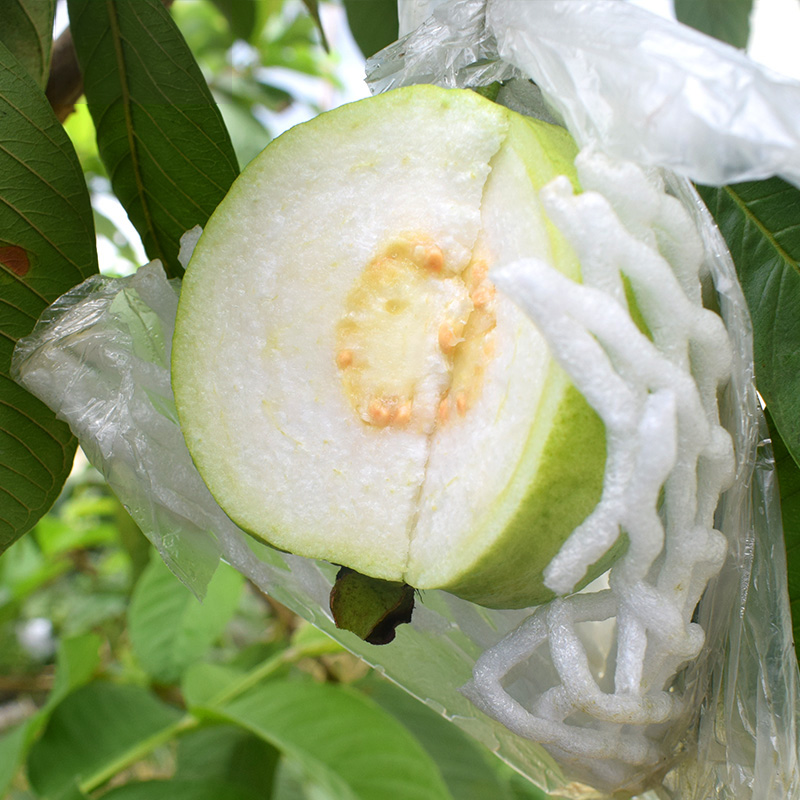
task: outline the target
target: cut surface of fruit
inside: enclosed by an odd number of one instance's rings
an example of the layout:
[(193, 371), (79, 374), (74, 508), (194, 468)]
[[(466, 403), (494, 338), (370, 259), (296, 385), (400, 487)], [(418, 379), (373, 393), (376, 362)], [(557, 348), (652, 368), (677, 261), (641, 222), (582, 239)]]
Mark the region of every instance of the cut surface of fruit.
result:
[(567, 536), (591, 511), (601, 494), (606, 444), (601, 422), (552, 359), (542, 336), (510, 299), (494, 291), (492, 269), (525, 256), (544, 259), (578, 281), (580, 264), (541, 208), (537, 191), (559, 173), (574, 176), (575, 147), (563, 129), (521, 117), (471, 92), (415, 86), (348, 105), (288, 131), (248, 166), (209, 222), (194, 252), (183, 286), (173, 347), (173, 383), (182, 429), (198, 470), (223, 509), (245, 530), (284, 550), (337, 563), (380, 579), (407, 583), (419, 589), (442, 588), (491, 607), (522, 607), (549, 599), (540, 574)]

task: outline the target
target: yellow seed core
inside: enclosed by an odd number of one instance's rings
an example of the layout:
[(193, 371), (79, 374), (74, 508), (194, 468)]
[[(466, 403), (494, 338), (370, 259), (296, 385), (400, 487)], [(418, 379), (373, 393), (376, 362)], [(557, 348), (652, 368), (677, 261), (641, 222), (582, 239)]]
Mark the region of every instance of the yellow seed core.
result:
[(335, 359), (347, 398), (360, 418), (370, 426), (410, 428), (428, 433), (455, 416), (464, 416), (480, 396), (484, 373), (493, 353), (492, 332), (495, 326), (494, 287), (489, 280), (486, 259), (475, 258), (460, 275), (450, 270), (441, 247), (424, 238), (412, 237), (394, 242), (380, 251), (365, 267), (346, 298), (344, 312), (338, 324)]

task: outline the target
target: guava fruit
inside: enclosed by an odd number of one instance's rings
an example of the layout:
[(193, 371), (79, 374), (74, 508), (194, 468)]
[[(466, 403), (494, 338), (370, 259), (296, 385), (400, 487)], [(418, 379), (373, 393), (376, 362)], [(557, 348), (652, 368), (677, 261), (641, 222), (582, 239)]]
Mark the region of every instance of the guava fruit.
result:
[(280, 136), (246, 168), (210, 220), (192, 256), (182, 288), (172, 355), (173, 383), (182, 430), (196, 466), (221, 507), (242, 529), (282, 550), (328, 561), (379, 579), (423, 589), (440, 588), (489, 607), (526, 607), (552, 598), (541, 573), (570, 532), (591, 512), (601, 494), (606, 451), (603, 424), (554, 360), (536, 326), (492, 284), (492, 269), (525, 256), (544, 259), (578, 281), (581, 265), (543, 210), (537, 191), (552, 178), (566, 173), (577, 187), (574, 144), (564, 129), (518, 115), (470, 91), (417, 86), (396, 90), (331, 111)]

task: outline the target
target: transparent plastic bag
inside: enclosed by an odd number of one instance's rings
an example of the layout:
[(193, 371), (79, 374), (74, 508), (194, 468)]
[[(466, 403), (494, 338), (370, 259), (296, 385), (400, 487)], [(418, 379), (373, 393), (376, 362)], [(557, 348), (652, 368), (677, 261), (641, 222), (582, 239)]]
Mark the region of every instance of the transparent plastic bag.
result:
[[(475, 680), (475, 666), (491, 652), (508, 653), (506, 643), (551, 610), (490, 611), (441, 592), (426, 592), (410, 626), (400, 626), (394, 643), (378, 649), (334, 628), (327, 605), (335, 569), (329, 565), (277, 552), (241, 533), (214, 502), (192, 464), (177, 423), (168, 370), (177, 289), (155, 262), (126, 279), (93, 278), (56, 302), (14, 354), (16, 377), (69, 422), (93, 463), (100, 468), (131, 513), (181, 579), (201, 596), (220, 556), (269, 593), (322, 628), (496, 752), (510, 764), (556, 796), (583, 798), (651, 789), (647, 796), (694, 800), (716, 797), (786, 798), (798, 795), (796, 692), (798, 677), (791, 639), (778, 500), (753, 383), (750, 334), (746, 309), (724, 243), (686, 181), (666, 176), (667, 187), (703, 236), (702, 274), (706, 292), (718, 305), (732, 345), (733, 362), (720, 413), (736, 445), (736, 481), (721, 499), (713, 524), (728, 540), (728, 557), (704, 593), (691, 623), (705, 631), (700, 655), (681, 665), (669, 689), (682, 697), (680, 712), (666, 724), (647, 726), (646, 739), (663, 743), (656, 763), (650, 757), (624, 764), (604, 758), (577, 759), (551, 745), (551, 751), (478, 710), (462, 689)], [(544, 102), (524, 77), (534, 72), (516, 42), (512, 64), (497, 49), (506, 39), (498, 21), (513, 10), (515, 35), (530, 25), (545, 32), (534, 14), (552, 14), (562, 38), (573, 41), (564, 13), (608, 25), (609, 17), (595, 17), (593, 8), (623, 14), (624, 3), (531, 2), (464, 0), (438, 5), (434, 20), (375, 58), (372, 75), (381, 88), (424, 81), (453, 85), (476, 85), (500, 79), (508, 82), (499, 99), (520, 110), (551, 111), (570, 122), (572, 112), (554, 98), (572, 98), (578, 109), (592, 106), (590, 89), (571, 92), (570, 58), (558, 56), (562, 44), (552, 47), (562, 86)], [(553, 653), (539, 648), (524, 655), (513, 676), (514, 701), (531, 707), (555, 682)], [(550, 627), (561, 634), (581, 625), (580, 644), (596, 672), (613, 659), (614, 626), (607, 621)], [(637, 220), (638, 209), (615, 199), (632, 239), (650, 236)], [(524, 295), (529, 275), (509, 268), (503, 279), (505, 289)], [(604, 147), (604, 138), (571, 123), (579, 142)], [(655, 18), (632, 11), (629, 28), (655, 25)], [(675, 165), (656, 153), (640, 160), (648, 166)], [(750, 168), (740, 150), (724, 170), (737, 161), (745, 175)], [(617, 54), (628, 69), (638, 50)], [(643, 174), (654, 186), (663, 180), (655, 173)], [(747, 149), (756, 158), (754, 132)], [(709, 151), (707, 140), (692, 158)], [(524, 45), (540, 54), (537, 42)]]
[(366, 69), (373, 93), (415, 83), (434, 83), (445, 86), (479, 86), (517, 76), (534, 81), (580, 145), (598, 144), (607, 154), (646, 165), (668, 168), (699, 183), (720, 184), (778, 175), (800, 186), (800, 84), (751, 61), (744, 53), (698, 32), (619, 0), (430, 0), (405, 15), (411, 25), (430, 9), (433, 15), (404, 38), (372, 57)]

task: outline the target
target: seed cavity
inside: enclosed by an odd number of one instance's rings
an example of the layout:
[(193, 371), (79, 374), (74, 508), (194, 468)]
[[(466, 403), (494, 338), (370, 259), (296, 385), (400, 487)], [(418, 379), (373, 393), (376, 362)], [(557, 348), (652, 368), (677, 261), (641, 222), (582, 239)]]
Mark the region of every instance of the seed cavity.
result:
[(488, 277), (488, 260), (484, 257), (474, 258), (459, 275), (447, 264), (443, 248), (424, 236), (397, 239), (377, 253), (365, 267), (349, 293), (338, 326), (335, 359), (345, 393), (361, 421), (375, 428), (407, 428), (428, 433), (451, 420), (453, 411), (463, 418), (480, 396), (485, 370), (494, 352), (493, 331), (495, 324), (495, 289)]

